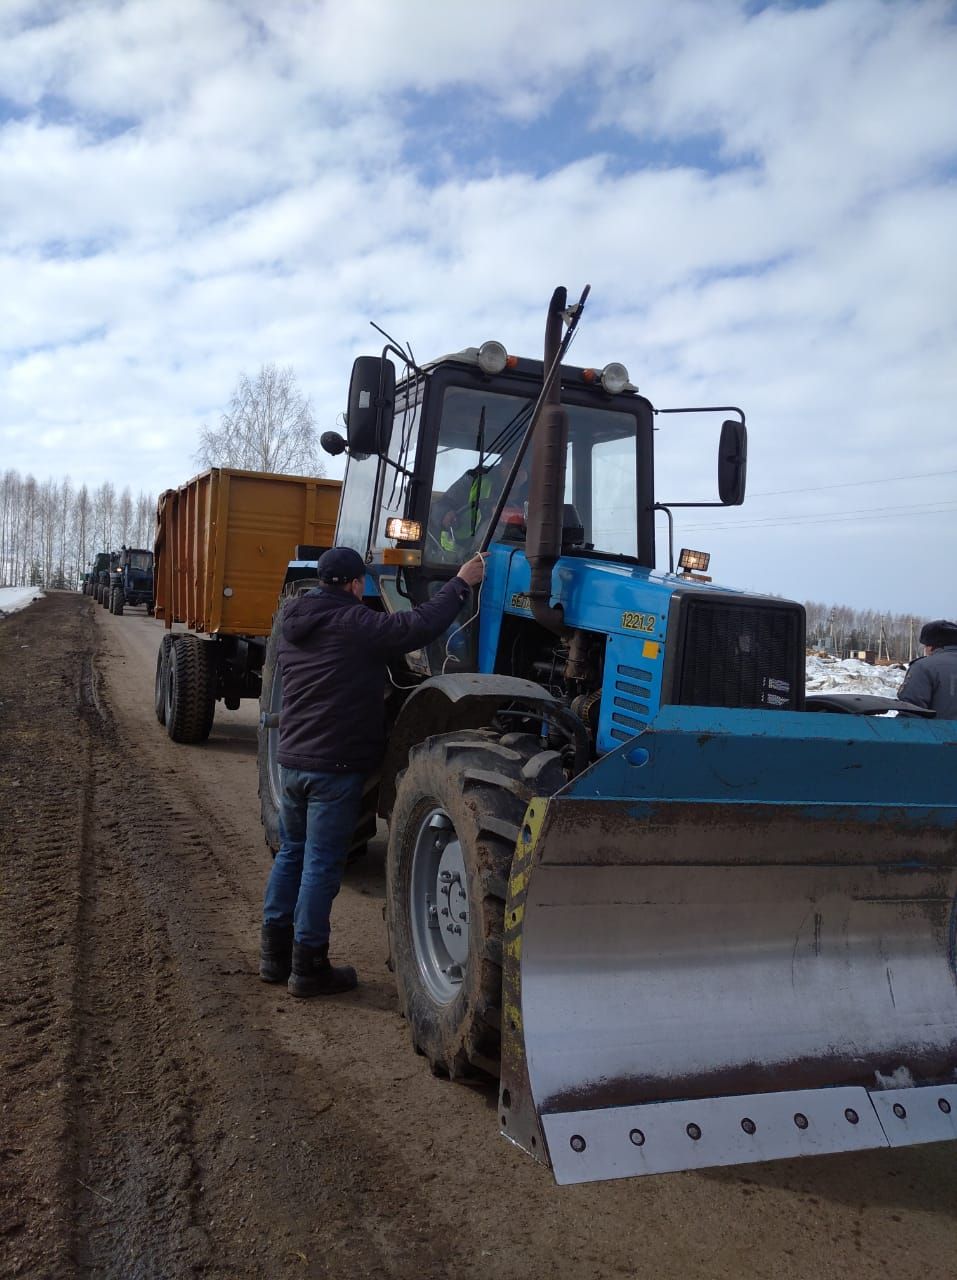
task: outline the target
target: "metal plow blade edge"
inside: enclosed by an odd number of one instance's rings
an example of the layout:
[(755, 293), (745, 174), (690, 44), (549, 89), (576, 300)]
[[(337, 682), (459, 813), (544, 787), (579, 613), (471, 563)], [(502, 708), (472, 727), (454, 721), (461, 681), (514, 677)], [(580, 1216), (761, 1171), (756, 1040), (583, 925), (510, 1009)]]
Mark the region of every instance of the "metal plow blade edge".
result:
[(957, 724), (949, 722), (667, 707), (648, 731), (606, 756), (551, 799), (532, 801), (516, 849), (505, 920), (501, 1131), (567, 1183), (957, 1138), (957, 989), (954, 959), (957, 880)]

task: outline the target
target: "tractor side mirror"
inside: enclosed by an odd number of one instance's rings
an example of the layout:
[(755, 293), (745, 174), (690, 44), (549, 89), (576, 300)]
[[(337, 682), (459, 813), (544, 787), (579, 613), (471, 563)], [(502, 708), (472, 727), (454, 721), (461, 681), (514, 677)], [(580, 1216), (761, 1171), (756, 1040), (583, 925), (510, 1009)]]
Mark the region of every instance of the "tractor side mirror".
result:
[(339, 432), (329, 430), (323, 433), (320, 438), (320, 445), (323, 450), (332, 456), (337, 456), (344, 452), (347, 446), (346, 440)]
[(348, 446), (350, 454), (363, 456), (387, 454), (391, 436), (395, 395), (395, 368), (391, 361), (383, 357), (359, 357), (354, 362), (350, 385), (347, 416)]
[(718, 487), (721, 503), (725, 505), (742, 505), (745, 497), (747, 461), (747, 430), (744, 423), (736, 420), (726, 420), (722, 425), (718, 456)]

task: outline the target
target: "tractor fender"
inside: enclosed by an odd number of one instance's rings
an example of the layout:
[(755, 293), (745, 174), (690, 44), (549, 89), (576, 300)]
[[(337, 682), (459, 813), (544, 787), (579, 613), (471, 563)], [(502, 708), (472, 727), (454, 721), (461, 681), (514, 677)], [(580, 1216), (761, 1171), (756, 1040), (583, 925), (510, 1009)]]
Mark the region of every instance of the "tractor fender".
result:
[(487, 728), (497, 712), (514, 702), (555, 713), (564, 711), (545, 688), (535, 682), (516, 677), (475, 673), (456, 673), (432, 677), (425, 681), (406, 699), (391, 730), (381, 772), (378, 807), (379, 815), (387, 818), (393, 808), (397, 775), (406, 765), (411, 748), (427, 738), (464, 729)]

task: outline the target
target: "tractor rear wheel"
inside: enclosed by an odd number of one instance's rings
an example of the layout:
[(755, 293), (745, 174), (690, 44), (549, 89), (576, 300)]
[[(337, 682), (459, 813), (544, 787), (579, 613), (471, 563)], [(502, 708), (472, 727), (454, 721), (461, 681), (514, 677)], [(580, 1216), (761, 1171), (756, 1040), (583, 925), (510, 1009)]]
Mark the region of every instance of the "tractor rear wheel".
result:
[(214, 718), (216, 689), (215, 657), (212, 644), (191, 633), (175, 637), (170, 650), (167, 665), (165, 716), (167, 734), (173, 741), (181, 743), (197, 743), (208, 739)]
[(279, 820), (280, 785), (278, 755), (279, 728), (278, 721), (282, 703), (282, 676), (277, 660), (281, 629), (283, 604), (288, 597), (285, 592), (274, 615), (271, 633), (267, 643), (261, 675), (260, 722), (258, 733), (258, 788), (264, 837), (273, 855), (278, 851), (280, 843)]
[(434, 1072), (455, 1078), (480, 1073), (499, 1076), (502, 981), (502, 943), (507, 886), (515, 846), (529, 799), (552, 794), (565, 783), (558, 753), (543, 749), (535, 736), (478, 730), (433, 737), (412, 749), (407, 769), (400, 777), (391, 819), (386, 871), (386, 899), (391, 955), (402, 1013), (409, 1022), (414, 1048), (427, 1057)]

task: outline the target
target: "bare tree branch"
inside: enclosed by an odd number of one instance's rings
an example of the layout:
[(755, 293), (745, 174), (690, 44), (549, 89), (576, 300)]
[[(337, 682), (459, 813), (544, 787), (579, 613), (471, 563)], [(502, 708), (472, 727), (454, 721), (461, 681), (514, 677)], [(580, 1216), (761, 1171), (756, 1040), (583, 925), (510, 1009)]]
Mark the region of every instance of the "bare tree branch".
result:
[(310, 403), (298, 386), (293, 368), (270, 363), (262, 366), (254, 381), (242, 372), (227, 411), (223, 413), (218, 427), (203, 426), (200, 433), (200, 447), (194, 459), (203, 467), (220, 466), (275, 473), (322, 475), (324, 470), (318, 459), (315, 423)]

